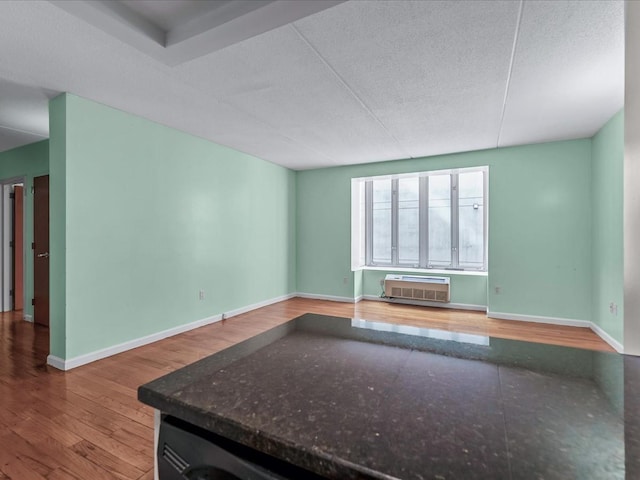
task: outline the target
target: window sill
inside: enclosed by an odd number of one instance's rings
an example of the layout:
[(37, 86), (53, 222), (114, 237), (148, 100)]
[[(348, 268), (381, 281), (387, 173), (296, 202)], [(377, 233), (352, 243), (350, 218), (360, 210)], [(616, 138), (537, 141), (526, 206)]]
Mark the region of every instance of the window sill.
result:
[(379, 271), (383, 271), (391, 273), (399, 272), (402, 273), (423, 273), (432, 275), (433, 274), (455, 275), (470, 276), (488, 276), (488, 272), (484, 271), (474, 271), (470, 270), (466, 271), (461, 270), (429, 269), (401, 267), (380, 267), (364, 266), (356, 269), (354, 271), (362, 270)]

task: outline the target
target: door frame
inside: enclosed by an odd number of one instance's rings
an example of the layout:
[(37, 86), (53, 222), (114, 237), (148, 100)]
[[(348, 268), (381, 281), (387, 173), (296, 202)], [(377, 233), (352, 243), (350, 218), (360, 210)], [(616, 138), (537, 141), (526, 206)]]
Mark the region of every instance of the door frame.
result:
[[(23, 175), (6, 179), (0, 180), (1, 191), (0, 194), (0, 268), (1, 272), (0, 279), (0, 311), (4, 312), (13, 310), (13, 299), (11, 295), (11, 290), (13, 286), (13, 259), (11, 243), (13, 236), (13, 203), (10, 197), (13, 189), (12, 185), (17, 184), (21, 184), (25, 187), (24, 191), (26, 196), (26, 179)], [(26, 241), (26, 208), (23, 208), (23, 241)], [(26, 275), (23, 279), (23, 304), (26, 304), (26, 289), (25, 287)], [(23, 254), (22, 262), (24, 271), (26, 272), (26, 266), (25, 257)], [(27, 251), (26, 244), (23, 251)]]

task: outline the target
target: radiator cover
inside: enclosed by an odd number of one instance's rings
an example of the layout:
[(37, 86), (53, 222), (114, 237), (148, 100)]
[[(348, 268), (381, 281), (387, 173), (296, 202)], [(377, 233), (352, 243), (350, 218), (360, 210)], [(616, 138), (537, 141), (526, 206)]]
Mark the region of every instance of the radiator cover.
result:
[(443, 303), (450, 302), (450, 279), (446, 277), (420, 276), (418, 275), (399, 275), (389, 274), (385, 277), (384, 284), (385, 296), (391, 298), (399, 298), (411, 300), (441, 302)]

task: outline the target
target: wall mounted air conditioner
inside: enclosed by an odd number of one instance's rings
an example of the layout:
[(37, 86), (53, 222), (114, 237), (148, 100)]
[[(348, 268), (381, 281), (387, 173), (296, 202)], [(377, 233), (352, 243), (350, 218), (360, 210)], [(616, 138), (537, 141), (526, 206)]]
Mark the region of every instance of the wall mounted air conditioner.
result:
[(400, 299), (426, 301), (441, 302), (445, 303), (450, 301), (450, 279), (447, 277), (440, 277), (409, 275), (401, 275), (387, 274), (384, 281), (384, 288), (385, 296), (392, 299), (395, 298)]

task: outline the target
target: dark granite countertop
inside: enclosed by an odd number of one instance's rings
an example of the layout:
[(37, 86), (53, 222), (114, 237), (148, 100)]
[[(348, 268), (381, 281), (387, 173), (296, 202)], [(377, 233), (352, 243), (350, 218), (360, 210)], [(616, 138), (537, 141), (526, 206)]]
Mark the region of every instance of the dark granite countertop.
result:
[(615, 354), (357, 320), (307, 314), (140, 387), (139, 399), (155, 409), (328, 478), (411, 479), (625, 479), (625, 443), (626, 447), (626, 479), (638, 478), (640, 372), (639, 359)]

